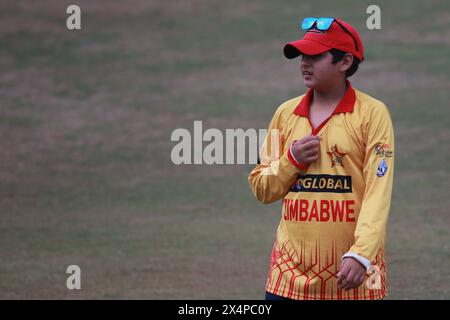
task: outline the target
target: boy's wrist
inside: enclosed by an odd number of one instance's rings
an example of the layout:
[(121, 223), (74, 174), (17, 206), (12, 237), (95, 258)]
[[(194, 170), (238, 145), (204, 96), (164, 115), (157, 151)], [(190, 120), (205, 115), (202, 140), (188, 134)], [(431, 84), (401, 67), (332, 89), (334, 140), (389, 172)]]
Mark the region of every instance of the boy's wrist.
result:
[(348, 252), (342, 256), (341, 260), (345, 258), (353, 258), (363, 265), (368, 271), (371, 265), (371, 261), (362, 256), (352, 252)]
[(294, 155), (293, 150), (294, 144), (299, 140), (294, 140), (291, 144), (288, 151), (288, 157), (291, 163), (301, 170), (305, 171), (308, 169), (308, 165), (305, 165), (300, 162), (296, 159)]

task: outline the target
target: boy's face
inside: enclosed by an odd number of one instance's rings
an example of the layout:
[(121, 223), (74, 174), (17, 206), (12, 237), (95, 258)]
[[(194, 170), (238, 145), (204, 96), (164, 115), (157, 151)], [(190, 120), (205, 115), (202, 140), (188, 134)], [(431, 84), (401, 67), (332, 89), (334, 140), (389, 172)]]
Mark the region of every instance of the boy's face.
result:
[(326, 52), (321, 54), (312, 56), (304, 55), (301, 56), (301, 62), (300, 64), (304, 82), (305, 86), (309, 88), (315, 89), (326, 90), (331, 87), (342, 81), (342, 75), (345, 79), (345, 71), (343, 75), (341, 65), (340, 63), (332, 64), (333, 57), (330, 52)]

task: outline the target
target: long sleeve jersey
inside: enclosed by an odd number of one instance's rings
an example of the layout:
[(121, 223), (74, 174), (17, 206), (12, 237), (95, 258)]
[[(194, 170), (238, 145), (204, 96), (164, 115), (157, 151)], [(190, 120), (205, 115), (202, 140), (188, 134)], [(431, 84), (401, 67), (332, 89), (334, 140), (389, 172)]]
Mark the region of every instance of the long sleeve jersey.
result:
[[(345, 94), (330, 117), (315, 129), (309, 119), (309, 108), (314, 92), (310, 89), (306, 94), (285, 102), (277, 109), (269, 126), (267, 135), (260, 152), (260, 162), (251, 172), (248, 179), (253, 192), (258, 200), (267, 204), (281, 199), (281, 216), (271, 257), (266, 292), (293, 299), (380, 299), (387, 295), (386, 257), (385, 252), (386, 227), (391, 200), (394, 168), (394, 132), (389, 111), (383, 103), (353, 88), (348, 80)], [(337, 280), (341, 259), (344, 254), (356, 255), (370, 261), (372, 274), (360, 287), (346, 291), (337, 288)], [(311, 134), (321, 136), (318, 159), (307, 166), (298, 163), (291, 153), (290, 147), (292, 142)]]

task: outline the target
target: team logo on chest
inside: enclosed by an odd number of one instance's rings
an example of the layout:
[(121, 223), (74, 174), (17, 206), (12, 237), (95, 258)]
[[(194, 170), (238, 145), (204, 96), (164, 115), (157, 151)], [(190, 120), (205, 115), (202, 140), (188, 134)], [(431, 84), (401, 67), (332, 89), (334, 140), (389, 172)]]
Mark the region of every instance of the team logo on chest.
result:
[(335, 145), (331, 147), (331, 152), (327, 152), (327, 153), (331, 158), (332, 164), (331, 162), (331, 167), (337, 166), (341, 166), (344, 167), (343, 161), (345, 156), (347, 155), (347, 153), (343, 153), (339, 151), (337, 146), (335, 143)]

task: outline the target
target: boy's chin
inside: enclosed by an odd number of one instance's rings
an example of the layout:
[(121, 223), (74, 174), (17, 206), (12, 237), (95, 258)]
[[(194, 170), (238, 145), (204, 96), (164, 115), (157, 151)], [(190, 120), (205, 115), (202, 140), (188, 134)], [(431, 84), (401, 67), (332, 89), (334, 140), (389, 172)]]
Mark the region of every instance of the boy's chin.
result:
[(316, 86), (315, 82), (311, 81), (304, 81), (304, 86), (311, 89), (315, 89)]

